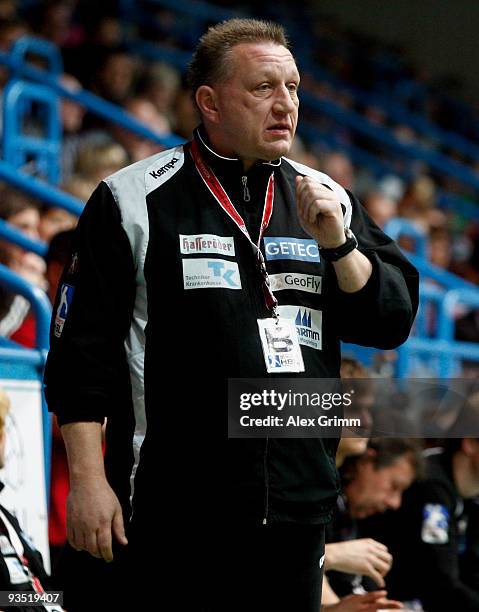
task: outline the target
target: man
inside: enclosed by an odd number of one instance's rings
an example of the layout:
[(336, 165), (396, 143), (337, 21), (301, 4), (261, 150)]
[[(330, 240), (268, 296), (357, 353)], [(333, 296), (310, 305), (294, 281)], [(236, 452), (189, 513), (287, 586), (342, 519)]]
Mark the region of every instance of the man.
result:
[(440, 612), (457, 609), (463, 612), (473, 612), (479, 608), (479, 438), (452, 438), (447, 440), (444, 449), (436, 448), (426, 450), (427, 477), (414, 484), (404, 497), (404, 503), (401, 511), (372, 524), (375, 533), (382, 531), (395, 559), (392, 571), (387, 580), (388, 587), (395, 596), (404, 600), (420, 599), (426, 612)]
[[(341, 472), (344, 495), (338, 499), (337, 508), (331, 524), (328, 528), (327, 541), (332, 543), (327, 545), (328, 559), (325, 570), (336, 570), (327, 574), (332, 588), (337, 595), (346, 596), (353, 592), (357, 593), (365, 592), (361, 585), (362, 576), (369, 576), (374, 582), (370, 585), (385, 587), (384, 576), (390, 571), (393, 558), (380, 537), (376, 541), (368, 538), (356, 539), (360, 536), (357, 520), (384, 512), (388, 509), (397, 510), (401, 505), (403, 492), (410, 487), (421, 467), (421, 459), (418, 446), (414, 441), (403, 438), (374, 438), (369, 441), (367, 450), (364, 455), (347, 458), (343, 464)], [(333, 602), (332, 596), (327, 602)]]
[[(299, 73), (280, 26), (252, 20), (230, 20), (210, 29), (201, 39), (190, 66), (190, 83), (203, 122), (192, 143), (142, 161), (106, 179), (92, 196), (79, 223), (75, 249), (76, 257), (61, 283), (69, 286), (67, 310), (54, 308), (52, 346), (45, 379), (50, 408), (58, 414), (70, 461), (69, 538), (73, 545), (110, 561), (113, 541), (126, 545), (120, 502), (127, 514), (130, 489), (125, 474), (132, 477), (133, 513), (128, 526), (128, 556), (139, 583), (157, 586), (177, 599), (176, 609), (190, 609), (192, 592), (197, 610), (273, 610), (318, 611), (325, 526), (336, 500), (338, 484), (334, 461), (336, 440), (226, 440), (227, 378), (274, 376), (275, 367), (299, 377), (339, 376), (339, 339), (390, 348), (406, 340), (417, 308), (417, 273), (388, 238), (370, 223), (357, 200), (325, 175), (282, 158), (291, 146), (297, 124)], [(260, 332), (274, 333), (274, 314), (290, 329), (288, 341), (295, 347), (296, 358), (288, 364), (268, 358), (268, 347), (261, 342)], [(106, 479), (101, 451), (101, 421), (108, 416), (107, 467), (114, 464)], [(311, 333), (300, 336), (292, 324), (302, 312), (297, 330), (304, 324)], [(146, 592), (147, 604), (159, 596), (154, 592)], [(267, 275), (274, 277), (274, 295)]]

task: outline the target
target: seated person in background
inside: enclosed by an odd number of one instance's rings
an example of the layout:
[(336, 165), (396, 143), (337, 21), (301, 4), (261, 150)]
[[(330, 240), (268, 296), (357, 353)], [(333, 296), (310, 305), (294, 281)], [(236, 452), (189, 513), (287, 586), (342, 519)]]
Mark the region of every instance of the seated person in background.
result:
[[(392, 558), (389, 549), (378, 541), (367, 539), (357, 539), (359, 535), (357, 519), (400, 507), (403, 492), (412, 484), (421, 465), (421, 458), (418, 445), (412, 440), (400, 438), (374, 438), (369, 441), (367, 450), (363, 455), (346, 458), (340, 471), (342, 479), (343, 494), (338, 500), (338, 504), (327, 534), (327, 542), (332, 543), (345, 542), (342, 547), (334, 545), (329, 551), (329, 560), (326, 565), (327, 576), (332, 589), (340, 597), (345, 597), (353, 593), (360, 594), (365, 592), (362, 582), (363, 576), (369, 576), (379, 587), (384, 587), (384, 577), (391, 568)], [(397, 602), (389, 602), (389, 607), (400, 607)], [(371, 609), (388, 609), (387, 604)]]
[[(4, 288), (0, 288), (0, 335), (11, 339), (30, 348), (35, 346), (35, 322), (28, 301), (22, 296), (13, 294)], [(23, 194), (9, 187), (3, 186), (0, 190), (0, 218), (14, 226), (28, 237), (32, 239), (39, 239), (39, 212), (37, 203)], [(41, 257), (20, 247), (6, 241), (0, 241), (0, 263), (6, 266), (29, 282), (44, 289), (46, 285), (45, 278), (45, 263)]]
[(456, 433), (472, 432), (478, 437), (459, 437), (446, 439), (442, 448), (425, 450), (426, 478), (415, 483), (405, 495), (403, 506), (399, 512), (367, 522), (363, 529), (384, 539), (393, 554), (395, 562), (387, 580), (387, 588), (395, 597), (405, 600), (419, 599), (427, 612), (441, 612), (450, 611), (471, 612), (479, 610), (479, 416), (477, 403), (479, 399), (477, 394), (459, 416), (454, 427)]
[[(330, 612), (353, 612), (357, 611), (372, 612), (381, 609), (400, 609), (402, 604), (386, 599), (387, 592), (383, 590), (366, 593), (352, 594), (340, 599), (329, 584), (328, 573), (333, 570), (358, 575), (369, 575), (382, 589), (385, 585), (383, 577), (391, 567), (392, 558), (385, 545), (371, 539), (354, 539), (354, 529), (349, 533), (343, 532), (339, 533), (340, 541), (334, 541), (335, 530), (332, 524), (327, 530), (325, 556), (325, 575), (323, 580), (322, 603), (322, 610)], [(368, 370), (356, 360), (344, 357), (341, 362), (341, 379), (362, 379), (356, 387), (356, 399), (353, 405), (360, 416), (363, 435), (368, 433), (372, 423), (369, 411), (375, 399), (367, 385)], [(368, 437), (355, 437), (351, 431), (343, 430), (343, 436), (340, 441), (336, 456), (336, 464), (339, 470), (348, 457), (359, 457), (367, 451)], [(345, 501), (339, 498), (337, 515), (341, 513)]]
[[(0, 591), (40, 593), (49, 587), (49, 580), (44, 567), (41, 555), (35, 548), (32, 542), (22, 530), (16, 518), (0, 504)], [(0, 468), (4, 467), (5, 458), (6, 430), (5, 422), (10, 406), (8, 395), (0, 388)], [(29, 606), (19, 606), (13, 607), (1, 607), (4, 612), (16, 611), (25, 612), (63, 612), (63, 608), (57, 605), (51, 605), (47, 608), (41, 605)], [(4, 484), (0, 483), (0, 491)]]

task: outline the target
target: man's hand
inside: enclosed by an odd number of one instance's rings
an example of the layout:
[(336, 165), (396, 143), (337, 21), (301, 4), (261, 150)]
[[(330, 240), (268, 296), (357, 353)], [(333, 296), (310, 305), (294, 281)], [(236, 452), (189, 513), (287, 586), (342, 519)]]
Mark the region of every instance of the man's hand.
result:
[(297, 176), (296, 181), (296, 191), (298, 214), (300, 222), (304, 230), (323, 248), (335, 248), (341, 245), (346, 241), (343, 213), (339, 199), (334, 192), (310, 177)]
[(386, 546), (372, 539), (366, 538), (336, 543), (326, 544), (325, 569), (327, 571), (332, 569), (348, 573), (369, 576), (382, 588), (385, 584), (383, 578), (390, 570), (392, 563), (392, 557)]
[(62, 425), (61, 430), (67, 451), (70, 477), (70, 492), (67, 502), (67, 524), (68, 540), (74, 549), (87, 551), (93, 555), (106, 561), (112, 561), (112, 534), (120, 544), (126, 545), (128, 543), (125, 535), (121, 508), (118, 499), (108, 483), (105, 475), (102, 451), (102, 428), (99, 422), (74, 422)]
[(67, 530), (68, 540), (72, 547), (78, 550), (85, 550), (97, 558), (102, 558), (108, 562), (113, 561), (112, 542), (112, 534), (120, 544), (126, 545), (128, 543), (125, 534), (121, 506), (116, 496), (106, 480), (107, 479), (81, 484), (71, 489), (67, 501)]
[(325, 605), (321, 606), (321, 612), (376, 612), (381, 610), (400, 609), (405, 610), (400, 602), (386, 599), (386, 591), (376, 591), (358, 595), (350, 595), (342, 599), (337, 603), (329, 605)]

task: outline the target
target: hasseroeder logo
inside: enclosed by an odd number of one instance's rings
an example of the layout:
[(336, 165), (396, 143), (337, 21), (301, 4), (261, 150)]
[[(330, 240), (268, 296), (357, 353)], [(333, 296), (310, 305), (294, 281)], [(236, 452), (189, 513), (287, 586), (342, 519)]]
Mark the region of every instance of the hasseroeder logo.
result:
[(234, 237), (223, 237), (209, 234), (187, 235), (179, 234), (180, 250), (181, 254), (188, 254), (207, 253), (231, 256), (235, 256)]
[(322, 312), (318, 310), (314, 310), (306, 307), (290, 306), (278, 306), (278, 312), (279, 316), (295, 321), (296, 327), (300, 344), (320, 351), (322, 347)]
[(322, 276), (293, 273), (282, 273), (280, 274), (275, 274), (269, 275), (272, 291), (278, 291), (288, 289), (294, 289), (317, 294), (321, 294), (322, 282)]
[(220, 288), (227, 289), (241, 289), (241, 282), (237, 263), (218, 259), (199, 258), (195, 259), (183, 259), (183, 275), (184, 289)]
[(300, 239), (289, 237), (265, 237), (264, 240), (265, 255), (267, 260), (278, 260), (283, 259), (316, 262), (320, 261), (318, 244), (312, 239)]

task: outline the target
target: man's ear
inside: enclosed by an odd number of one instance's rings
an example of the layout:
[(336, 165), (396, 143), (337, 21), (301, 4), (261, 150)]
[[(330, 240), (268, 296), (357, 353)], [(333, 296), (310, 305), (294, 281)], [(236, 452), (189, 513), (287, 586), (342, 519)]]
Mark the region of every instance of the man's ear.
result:
[(219, 120), (218, 115), (218, 111), (216, 103), (216, 94), (213, 88), (206, 85), (202, 85), (197, 90), (195, 96), (196, 102), (202, 116), (209, 121), (216, 124)]

